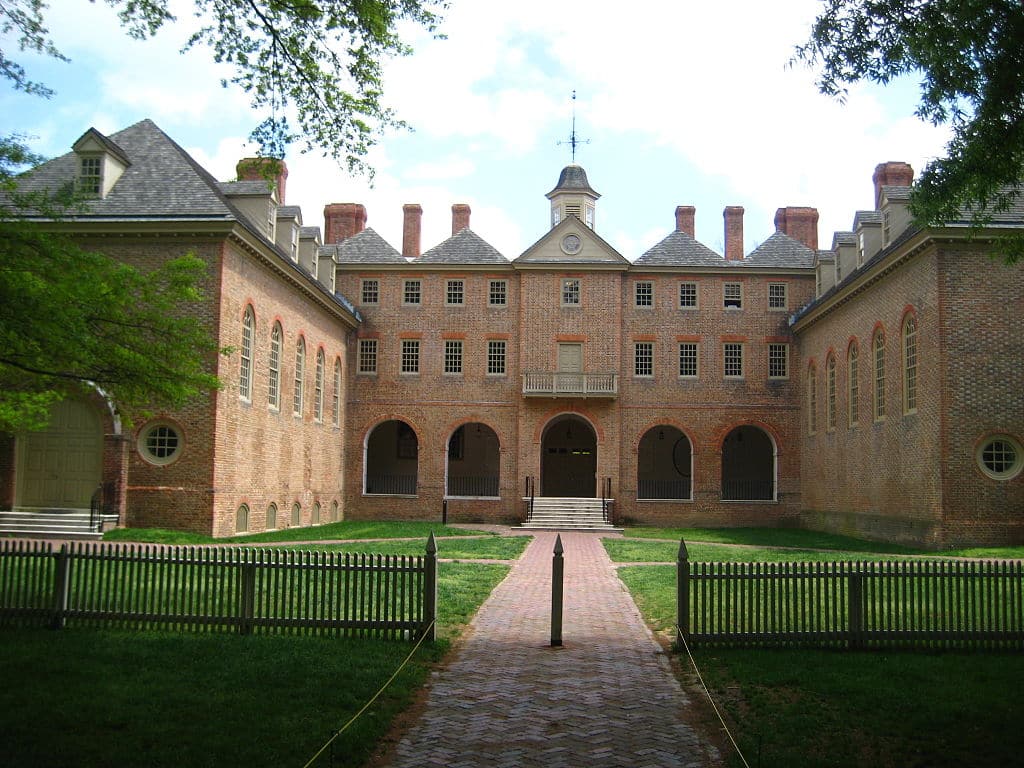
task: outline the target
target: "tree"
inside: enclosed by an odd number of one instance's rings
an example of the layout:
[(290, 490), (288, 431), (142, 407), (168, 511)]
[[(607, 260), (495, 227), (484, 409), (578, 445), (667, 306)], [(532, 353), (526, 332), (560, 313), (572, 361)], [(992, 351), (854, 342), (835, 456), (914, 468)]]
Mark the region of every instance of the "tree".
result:
[[(953, 134), (947, 146), (947, 156), (931, 161), (920, 175), (912, 194), (911, 210), (922, 225), (936, 225), (963, 220), (967, 210), (975, 231), (992, 222), (993, 214), (1008, 211), (1020, 195), (1020, 184), (1024, 162), (1024, 5), (1018, 0), (824, 0), (825, 8), (815, 20), (809, 40), (797, 49), (793, 60), (821, 67), (817, 86), (823, 93), (843, 99), (849, 85), (864, 80), (885, 84), (902, 75), (920, 74), (921, 94), (917, 115), (936, 124), (949, 124)], [(1011, 262), (1024, 256), (1024, 237), (1007, 237), (1001, 243), (1003, 255)]]
[[(446, 0), (192, 0), (200, 27), (190, 35), (184, 49), (208, 45), (216, 62), (230, 64), (235, 72), (229, 82), (246, 91), (256, 112), (267, 114), (251, 134), (265, 156), (283, 158), (287, 146), (299, 140), (305, 149), (318, 149), (346, 164), (350, 171), (371, 172), (364, 159), (382, 129), (404, 125), (382, 101), (382, 61), (387, 57), (410, 52), (397, 31), (401, 22), (414, 22), (435, 34)], [(0, 0), (0, 34), (15, 34), (19, 48), (65, 59), (51, 39), (45, 24), (43, 0)], [(123, 27), (133, 38), (146, 39), (177, 20), (170, 11), (170, 0), (107, 0), (118, 12)], [(51, 92), (45, 85), (30, 80), (24, 68), (0, 52), (0, 75), (11, 81), (15, 88), (45, 96)], [(289, 123), (288, 111), (293, 111), (298, 130)]]
[(218, 345), (193, 311), (202, 297), (199, 286), (205, 267), (204, 262), (192, 255), (180, 256), (147, 273), (78, 246), (70, 237), (26, 219), (27, 213), (55, 220), (74, 210), (74, 199), (65, 190), (57, 194), (24, 194), (17, 190), (13, 169), (36, 160), (16, 139), (0, 139), (0, 290), (0, 432), (16, 432), (42, 428), (47, 424), (50, 406), (68, 396), (97, 389), (115, 404), (124, 419), (153, 407), (179, 407), (189, 399), (220, 386), (216, 376), (209, 372)]

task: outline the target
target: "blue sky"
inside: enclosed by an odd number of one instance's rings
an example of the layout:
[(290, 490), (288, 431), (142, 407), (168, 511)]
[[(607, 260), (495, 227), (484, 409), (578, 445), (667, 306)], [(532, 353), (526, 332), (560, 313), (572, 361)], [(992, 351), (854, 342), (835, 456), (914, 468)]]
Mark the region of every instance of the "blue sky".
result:
[[(676, 205), (696, 205), (696, 238), (721, 253), (723, 245), (723, 208), (744, 205), (746, 251), (771, 236), (776, 207), (807, 204), (820, 209), (819, 246), (829, 247), (834, 231), (850, 228), (855, 210), (873, 207), (871, 173), (878, 162), (903, 159), (919, 171), (929, 159), (942, 153), (948, 133), (914, 117), (918, 88), (912, 78), (888, 87), (857, 87), (843, 105), (816, 92), (811, 71), (787, 65), (795, 46), (805, 40), (819, 4), (814, 0), (721, 0), (717, 3), (645, 2), (624, 16), (622, 3), (496, 2), (454, 0), (443, 24), (444, 41), (410, 29), (414, 55), (389, 62), (385, 69), (385, 99), (415, 130), (385, 135), (369, 158), (378, 173), (373, 187), (316, 154), (290, 154), (287, 203), (302, 206), (305, 225), (321, 225), (324, 204), (359, 201), (368, 207), (368, 225), (400, 249), (403, 203), (423, 205), (423, 250), (450, 236), (452, 203), (470, 204), (472, 230), (513, 259), (548, 230), (548, 193), (570, 160), (571, 94), (575, 89), (577, 131), (584, 140), (576, 155), (600, 198), (596, 230), (632, 261), (672, 231)], [(19, 55), (33, 79), (46, 81), (57, 93), (50, 101), (15, 93), (6, 83), (0, 85), (0, 131), (25, 134), (36, 151), (47, 156), (62, 155), (89, 126), (108, 133), (149, 117), (218, 178), (232, 179), (236, 160), (253, 152), (244, 139), (258, 121), (241, 92), (219, 87), (224, 75), (203, 49), (179, 54), (192, 17), (189, 2), (171, 0), (180, 20), (147, 42), (132, 41), (119, 27), (114, 12), (103, 3), (54, 0), (47, 13), (55, 44), (72, 60), (70, 64)], [(9, 40), (0, 40), (5, 52), (14, 53)]]

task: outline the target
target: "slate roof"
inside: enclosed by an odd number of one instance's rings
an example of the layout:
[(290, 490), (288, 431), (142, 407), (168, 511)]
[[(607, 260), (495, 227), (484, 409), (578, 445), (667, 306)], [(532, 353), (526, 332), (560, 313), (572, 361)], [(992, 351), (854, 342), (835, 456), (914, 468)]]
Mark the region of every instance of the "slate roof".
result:
[(278, 206), (276, 216), (278, 219), (287, 218), (295, 218), (301, 220), (302, 217), (301, 212), (301, 208), (298, 206)]
[(218, 186), (225, 195), (234, 196), (266, 196), (271, 193), (272, 186), (272, 182), (265, 180), (240, 180), (236, 181), (218, 182)]
[(589, 184), (585, 171), (581, 166), (574, 164), (570, 164), (561, 171), (557, 185), (547, 196), (549, 197), (558, 192), (571, 190), (587, 192), (599, 198), (600, 196)]
[(423, 253), (414, 263), (463, 265), (484, 264), (510, 264), (509, 260), (492, 246), (468, 228), (464, 228), (450, 238)]
[(678, 230), (673, 232), (656, 245), (640, 256), (633, 264), (640, 266), (663, 266), (668, 267), (691, 266), (700, 266), (721, 267), (726, 265), (724, 257), (701, 243), (687, 233)]
[(336, 254), (335, 261), (340, 264), (367, 264), (410, 263), (400, 253), (371, 228), (367, 228), (357, 234), (344, 240), (341, 244), (324, 246), (320, 250), (321, 255), (326, 251)]
[(796, 239), (789, 237), (781, 231), (777, 231), (741, 261), (729, 262), (739, 267), (801, 268), (813, 268), (815, 251)]
[(300, 226), (299, 233), (300, 239), (314, 239), (319, 240), (321, 237), (321, 230), (319, 226)]

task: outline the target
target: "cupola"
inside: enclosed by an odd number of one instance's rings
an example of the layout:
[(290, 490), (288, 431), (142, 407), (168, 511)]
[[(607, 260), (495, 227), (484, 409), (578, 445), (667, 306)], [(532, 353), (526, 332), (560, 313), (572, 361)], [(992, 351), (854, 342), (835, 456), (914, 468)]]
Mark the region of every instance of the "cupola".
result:
[(551, 202), (551, 224), (552, 228), (570, 216), (575, 216), (589, 228), (594, 229), (596, 217), (596, 202), (600, 196), (589, 184), (585, 171), (580, 165), (570, 164), (562, 170), (556, 187), (546, 195)]

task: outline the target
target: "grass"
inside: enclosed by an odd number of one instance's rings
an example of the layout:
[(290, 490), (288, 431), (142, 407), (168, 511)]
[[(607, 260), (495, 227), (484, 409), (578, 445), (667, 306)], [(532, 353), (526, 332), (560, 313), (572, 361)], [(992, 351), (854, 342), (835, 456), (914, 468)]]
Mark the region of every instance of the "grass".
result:
[[(757, 650), (695, 650), (696, 661), (750, 766), (801, 768), (875, 766), (882, 768), (972, 768), (1019, 765), (1024, 748), (1024, 730), (1019, 726), (1024, 710), (1019, 694), (1020, 681), (1024, 679), (1024, 656), (1007, 654), (846, 652), (785, 649)], [(808, 545), (833, 551), (779, 550), (770, 546), (790, 546), (806, 532), (761, 532), (729, 532), (745, 548), (696, 543), (703, 537), (686, 534), (691, 560), (753, 560), (892, 559), (889, 548), (842, 538), (822, 547), (827, 540), (808, 534)], [(672, 637), (675, 618), (675, 565), (620, 566), (619, 573), (649, 623), (662, 637)], [(619, 562), (675, 562), (680, 529), (655, 536), (644, 530), (644, 538), (667, 538), (675, 541), (605, 540), (606, 547)], [(702, 696), (685, 657), (680, 660), (694, 696)], [(983, 550), (990, 557), (1016, 557), (1019, 548)], [(741, 766), (741, 761), (730, 746), (724, 748), (727, 766)], [(707, 531), (704, 540), (716, 540), (720, 531)]]
[(497, 536), (484, 531), (466, 529), (429, 522), (399, 522), (343, 521), (316, 526), (290, 528), (274, 531), (223, 538), (215, 538), (199, 534), (161, 529), (126, 528), (111, 530), (104, 534), (104, 541), (119, 541), (187, 545), (241, 543), (256, 543), (407, 538), (426, 539), (432, 533), (437, 537), (472, 536)]
[[(87, 629), (0, 631), (0, 680), (0, 733), (4, 734), (4, 765), (13, 768), (33, 766), (196, 766), (245, 765), (250, 767), (303, 764), (382, 687), (413, 648), (412, 644), (368, 639), (331, 639), (314, 636), (200, 634)], [(378, 701), (348, 729), (314, 765), (356, 768), (369, 761), (396, 715), (409, 707), (437, 662), (510, 568), (504, 564), (448, 562), (453, 559), (516, 559), (531, 539), (525, 537), (484, 536), (480, 538), (445, 538), (439, 546), (438, 609), (438, 643), (423, 646)], [(288, 542), (321, 536), (325, 539), (404, 539), (311, 547), (376, 553), (423, 554), (426, 535), (463, 537), (476, 532), (423, 523), (344, 523), (236, 538), (240, 541)], [(211, 543), (210, 538), (135, 529), (105, 538), (175, 544)]]

